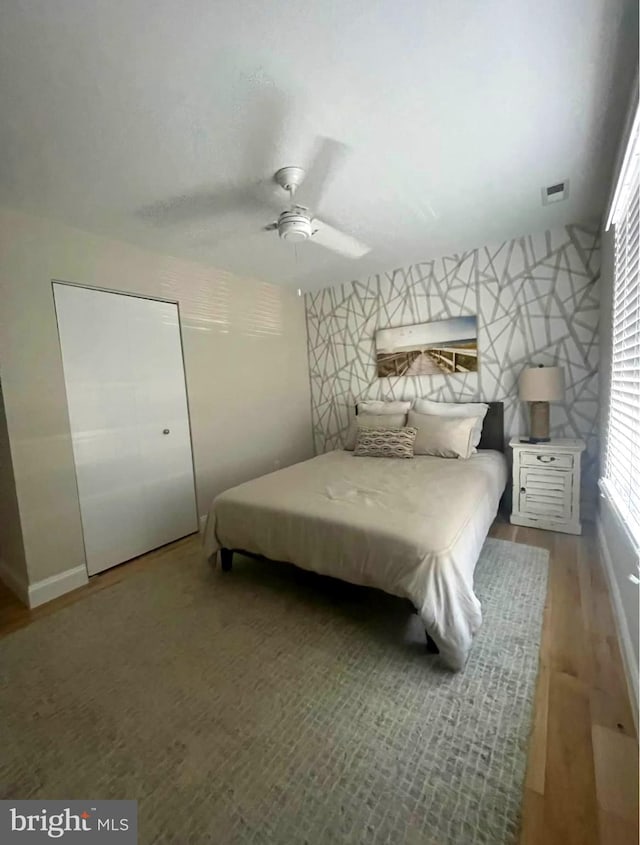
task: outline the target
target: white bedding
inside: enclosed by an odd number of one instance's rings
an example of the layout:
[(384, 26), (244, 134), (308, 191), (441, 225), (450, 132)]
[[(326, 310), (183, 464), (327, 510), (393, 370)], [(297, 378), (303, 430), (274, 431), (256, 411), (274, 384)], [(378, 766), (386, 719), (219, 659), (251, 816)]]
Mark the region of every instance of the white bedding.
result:
[(328, 453), (227, 490), (213, 501), (205, 527), (204, 546), (208, 556), (223, 548), (243, 550), (361, 585), (372, 586), (412, 601), (447, 664), (454, 669), (463, 668), (474, 636), (482, 621), (480, 603), (473, 590), (473, 572), (507, 480), (506, 457), (496, 451), (481, 451), (465, 461), (418, 455), (411, 460), (355, 457), (351, 452), (341, 450)]

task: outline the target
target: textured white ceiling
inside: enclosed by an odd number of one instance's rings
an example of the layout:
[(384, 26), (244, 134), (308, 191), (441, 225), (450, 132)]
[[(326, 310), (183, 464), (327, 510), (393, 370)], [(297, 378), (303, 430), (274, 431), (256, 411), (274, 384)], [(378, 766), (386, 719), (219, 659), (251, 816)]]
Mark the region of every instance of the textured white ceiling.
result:
[[(0, 203), (61, 219), (77, 226), (270, 281), (308, 288), (349, 280), (402, 263), (601, 214), (637, 53), (637, 3), (632, 0), (320, 0), (314, 3), (253, 0), (3, 0), (0, 36)], [(285, 164), (306, 164), (318, 135), (339, 139), (352, 151), (325, 194), (320, 215), (372, 246), (371, 254), (353, 262), (309, 243), (294, 250), (260, 227), (276, 217), (261, 210), (225, 211), (245, 185), (260, 183)], [(541, 206), (540, 187), (570, 178), (570, 199), (557, 205)], [(200, 198), (187, 206), (197, 216), (181, 220), (185, 195)]]

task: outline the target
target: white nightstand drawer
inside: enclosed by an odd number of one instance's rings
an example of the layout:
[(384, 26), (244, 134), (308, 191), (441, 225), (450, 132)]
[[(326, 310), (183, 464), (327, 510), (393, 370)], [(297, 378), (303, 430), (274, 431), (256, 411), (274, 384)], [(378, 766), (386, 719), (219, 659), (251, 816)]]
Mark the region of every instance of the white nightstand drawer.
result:
[(523, 466), (533, 466), (555, 468), (572, 470), (574, 465), (574, 458), (573, 454), (567, 453), (540, 452), (526, 451), (523, 450), (520, 456), (520, 464)]

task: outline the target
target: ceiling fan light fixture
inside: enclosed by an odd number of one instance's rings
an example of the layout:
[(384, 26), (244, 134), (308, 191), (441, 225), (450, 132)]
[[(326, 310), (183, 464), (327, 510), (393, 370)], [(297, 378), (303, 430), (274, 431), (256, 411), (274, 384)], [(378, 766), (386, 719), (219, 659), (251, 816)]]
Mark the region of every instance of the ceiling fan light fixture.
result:
[(280, 216), (278, 222), (278, 230), (280, 238), (293, 243), (307, 240), (312, 235), (312, 228), (310, 218), (298, 211), (285, 211)]

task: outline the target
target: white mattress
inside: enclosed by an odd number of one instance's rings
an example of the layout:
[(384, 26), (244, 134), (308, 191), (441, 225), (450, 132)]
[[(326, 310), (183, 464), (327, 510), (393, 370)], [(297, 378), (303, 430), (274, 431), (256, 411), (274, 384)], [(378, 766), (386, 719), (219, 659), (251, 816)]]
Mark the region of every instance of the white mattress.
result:
[(354, 457), (353, 453), (341, 450), (328, 453), (230, 489), (217, 497), (211, 505), (204, 536), (204, 549), (209, 556), (222, 547), (247, 551), (361, 585), (372, 586), (412, 601), (447, 664), (454, 669), (463, 668), (474, 636), (482, 621), (480, 603), (473, 590), (473, 572), (507, 480), (506, 458), (500, 452), (480, 451), (466, 461), (423, 456), (409, 460)]

